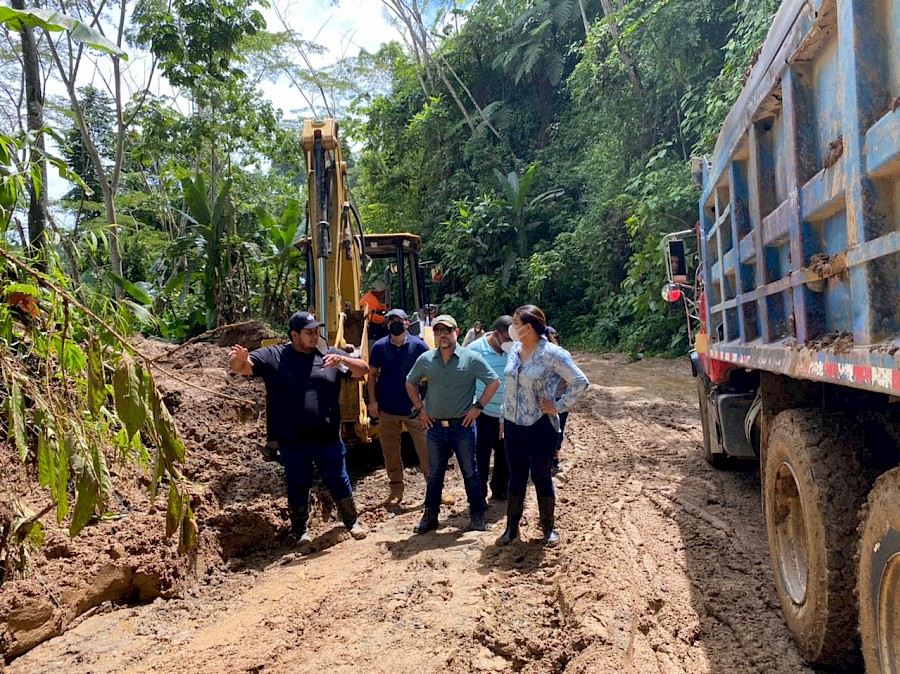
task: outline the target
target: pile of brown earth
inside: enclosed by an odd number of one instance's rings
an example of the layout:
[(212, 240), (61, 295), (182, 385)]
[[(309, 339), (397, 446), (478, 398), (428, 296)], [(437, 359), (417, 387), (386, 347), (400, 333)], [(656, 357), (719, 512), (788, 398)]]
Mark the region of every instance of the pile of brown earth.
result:
[[(165, 539), (165, 498), (149, 502), (149, 469), (114, 459), (109, 460), (115, 489), (106, 514), (90, 524), (75, 540), (68, 537), (67, 522), (57, 526), (52, 513), (42, 518), (46, 542), (30, 554), (25, 570), (5, 582), (0, 590), (0, 653), (8, 661), (66, 630), (97, 607), (174, 596), (207, 578), (213, 572), (251, 553), (287, 545), (287, 510), (282, 468), (266, 448), (263, 383), (227, 371), (228, 346), (239, 343), (250, 349), (258, 348), (263, 338), (273, 337), (262, 324), (249, 323), (215, 334), (215, 343), (201, 342), (178, 348), (162, 342), (136, 338), (136, 346), (166, 370), (156, 372), (157, 383), (187, 448), (185, 475), (192, 483), (192, 506), (200, 531), (198, 548), (188, 555), (179, 555), (175, 538)], [(0, 443), (0, 531), (12, 521), (17, 501), (36, 513), (51, 505), (49, 491), (38, 487), (35, 465), (22, 463), (12, 444)], [(336, 516), (327, 493), (315, 490), (311, 523), (314, 533), (330, 529)], [(340, 534), (317, 538), (317, 546), (328, 546), (340, 538)]]

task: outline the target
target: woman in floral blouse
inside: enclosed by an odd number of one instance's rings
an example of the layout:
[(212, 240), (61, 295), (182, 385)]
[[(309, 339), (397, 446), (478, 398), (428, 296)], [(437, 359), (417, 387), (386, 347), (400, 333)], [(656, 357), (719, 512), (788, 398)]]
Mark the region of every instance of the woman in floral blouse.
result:
[[(560, 539), (554, 528), (555, 510), (555, 495), (551, 471), (559, 427), (559, 413), (568, 411), (589, 385), (587, 378), (575, 364), (566, 350), (549, 342), (546, 337), (547, 323), (544, 313), (535, 305), (524, 305), (514, 312), (510, 335), (514, 342), (505, 371), (505, 388), (502, 412), (504, 419), (505, 442), (510, 474), (507, 510), (507, 529), (496, 543), (505, 546), (518, 537), (528, 477), (530, 472), (537, 496), (545, 545), (556, 545)], [(556, 394), (562, 381), (567, 385), (565, 392), (557, 399)]]

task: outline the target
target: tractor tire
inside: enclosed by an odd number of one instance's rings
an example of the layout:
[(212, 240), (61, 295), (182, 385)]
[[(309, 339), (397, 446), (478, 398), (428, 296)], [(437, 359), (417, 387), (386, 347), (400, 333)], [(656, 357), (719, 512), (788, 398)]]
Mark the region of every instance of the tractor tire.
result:
[(711, 434), (712, 431), (709, 419), (709, 381), (701, 374), (696, 377), (698, 389), (698, 399), (700, 412), (703, 447), (703, 455), (706, 462), (717, 469), (726, 469), (730, 464), (729, 457), (723, 453), (712, 453), (712, 444), (713, 440)]
[(810, 662), (838, 666), (852, 663), (858, 658), (857, 617), (854, 589), (856, 580), (855, 554), (857, 547), (857, 514), (864, 501), (870, 483), (858, 461), (863, 438), (847, 417), (814, 409), (789, 409), (775, 417), (768, 439), (763, 484), (763, 498), (770, 552), (776, 589), (784, 617), (803, 656)]
[(859, 620), (863, 656), (867, 674), (897, 674), (900, 670), (900, 466), (881, 475), (870, 493), (863, 514), (859, 552), (858, 580)]

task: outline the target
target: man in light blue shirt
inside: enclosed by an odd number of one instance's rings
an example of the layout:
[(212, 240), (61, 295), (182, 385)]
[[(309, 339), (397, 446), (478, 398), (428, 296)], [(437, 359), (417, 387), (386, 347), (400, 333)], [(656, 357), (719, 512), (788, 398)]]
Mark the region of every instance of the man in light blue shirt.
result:
[[(490, 482), (492, 500), (499, 501), (506, 500), (508, 491), (509, 471), (501, 430), (502, 426), (501, 407), (504, 394), (504, 371), (507, 363), (508, 355), (513, 343), (509, 335), (509, 327), (512, 323), (512, 317), (507, 314), (498, 318), (493, 325), (492, 331), (471, 343), (467, 348), (480, 354), (500, 378), (500, 388), (476, 420), (476, 459), (483, 497), (487, 497), (487, 489)], [(486, 386), (478, 379), (475, 394), (477, 400), (482, 394)], [(491, 457), (494, 453), (493, 473), (490, 471)]]

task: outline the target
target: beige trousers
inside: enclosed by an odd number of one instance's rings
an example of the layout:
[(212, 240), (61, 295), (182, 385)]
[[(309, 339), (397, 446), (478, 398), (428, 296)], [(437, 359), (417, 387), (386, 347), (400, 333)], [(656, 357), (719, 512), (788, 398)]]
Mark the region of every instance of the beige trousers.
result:
[(427, 480), (428, 473), (428, 454), (426, 432), (422, 427), (418, 419), (411, 420), (404, 416), (380, 412), (379, 416), (380, 428), (380, 441), (382, 448), (386, 470), (391, 487), (400, 487), (404, 484), (403, 473), (403, 466), (401, 458), (401, 447), (402, 425), (404, 421), (413, 440), (420, 463), (420, 467)]

